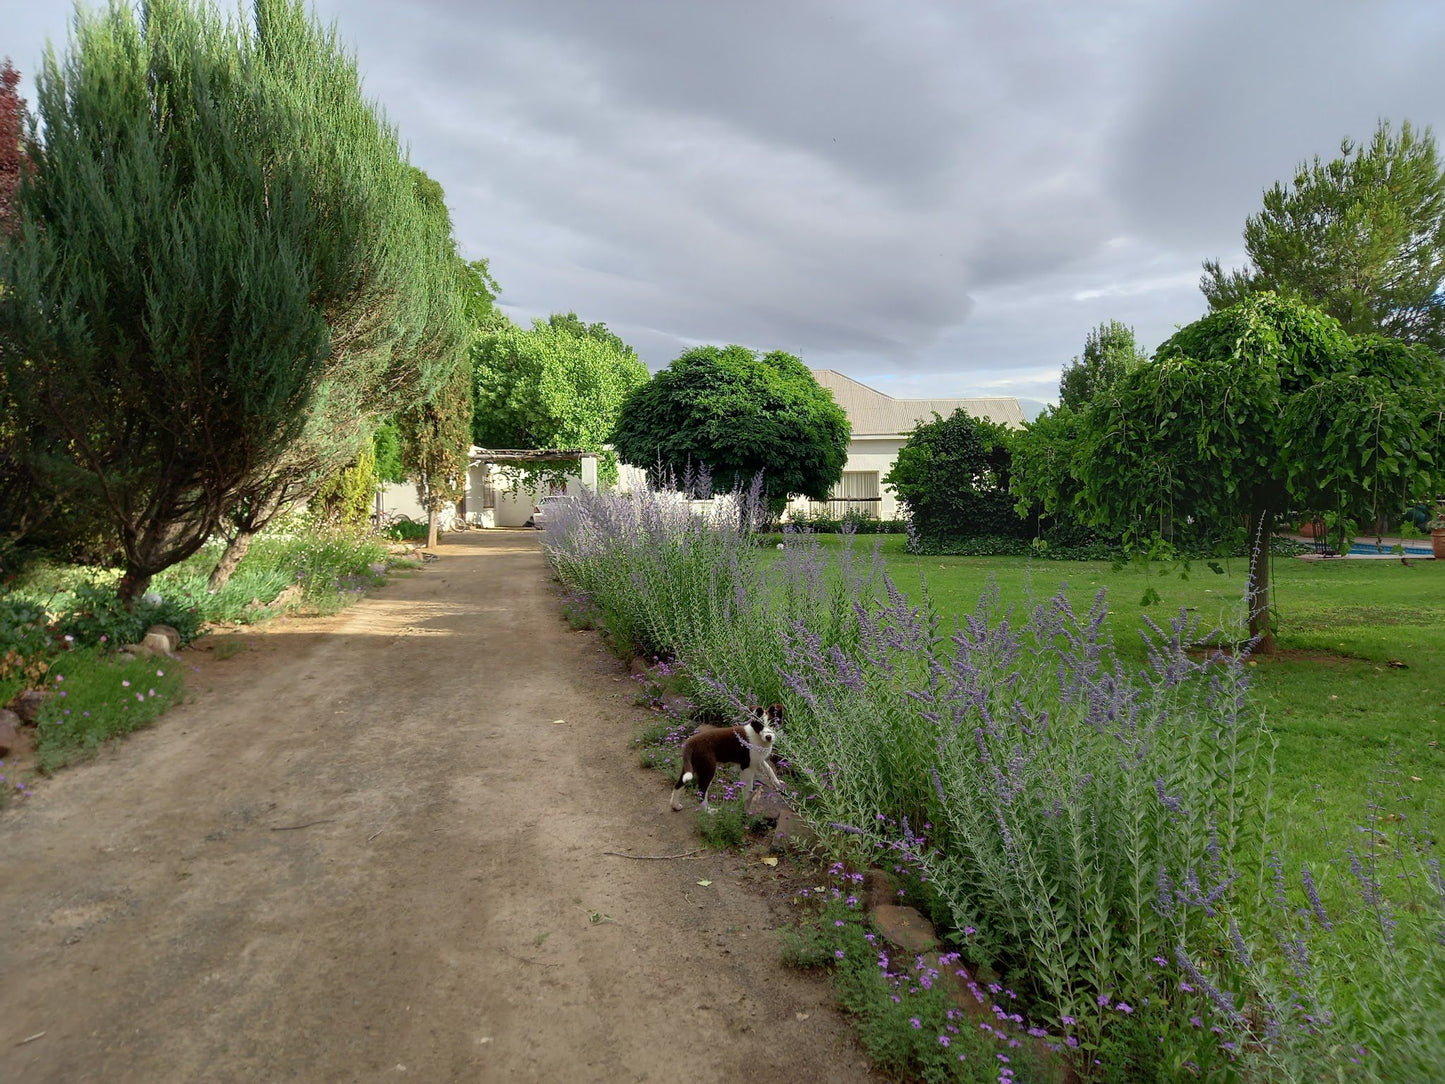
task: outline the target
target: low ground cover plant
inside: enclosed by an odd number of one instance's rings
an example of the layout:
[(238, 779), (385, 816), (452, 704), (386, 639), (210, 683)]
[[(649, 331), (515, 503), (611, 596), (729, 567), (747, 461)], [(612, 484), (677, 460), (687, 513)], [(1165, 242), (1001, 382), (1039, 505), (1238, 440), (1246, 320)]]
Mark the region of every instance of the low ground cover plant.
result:
[(726, 715), (750, 702), (783, 699), (790, 713), (779, 753), (793, 761), (799, 809), (855, 862), (885, 854), (916, 872), (921, 897), (970, 964), (994, 967), (1016, 992), (1029, 1025), (1045, 1030), (1085, 1080), (1429, 1079), (1445, 1069), (1438, 1005), (1445, 992), (1445, 897), (1434, 837), (1409, 806), (1376, 803), (1357, 838), (1331, 847), (1328, 860), (1293, 865), (1290, 836), (1302, 829), (1272, 799), (1272, 742), (1244, 658), (1210, 658), (1195, 649), (1206, 630), (1187, 611), (1153, 628), (1139, 650), (1115, 650), (1105, 595), (1079, 610), (1065, 592), (1019, 615), (988, 599), (956, 625), (927, 600), (904, 595), (881, 566), (848, 543), (826, 549), (810, 534), (788, 534), (778, 555), (756, 546), (746, 520), (707, 524), (668, 514), (669, 500), (646, 495), (576, 501), (545, 541), (563, 584), (583, 597), (620, 650), (667, 654), (700, 702)]
[(93, 752), (105, 741), (143, 726), (164, 712), (182, 690), (181, 666), (170, 659), (134, 659), (116, 654), (119, 647), (137, 642), (153, 624), (173, 626), (185, 645), (208, 623), (248, 624), (290, 609), (329, 613), (351, 604), (399, 564), (380, 541), (358, 532), (294, 522), (258, 538), (224, 587), (213, 594), (206, 583), (220, 549), (217, 544), (154, 578), (150, 592), (129, 609), (120, 602), (115, 589), (120, 570), (57, 565), (34, 565), (0, 596), (0, 705), (27, 688), (44, 688), (49, 694), (38, 720), (35, 766), (49, 772)]
[(184, 684), (180, 663), (164, 656), (134, 659), (105, 652), (99, 648), (83, 648), (68, 653), (56, 661), (52, 672), (51, 693), (40, 712), (37, 728), (36, 763), (41, 772), (50, 772), (94, 753), (105, 741), (141, 728), (163, 714), (180, 695)]
[(794, 967), (829, 971), (841, 1006), (857, 1020), (862, 1042), (876, 1065), (884, 1071), (930, 1082), (966, 1084), (1051, 1084), (1064, 1078), (1058, 1064), (1049, 1064), (1040, 1056), (1042, 1049), (1064, 1050), (1062, 1042), (1038, 1043), (1050, 1038), (1044, 1029), (1029, 1025), (1018, 1010), (1019, 994), (1002, 983), (971, 971), (960, 951), (920, 954), (895, 949), (877, 934), (861, 905), (863, 875), (836, 861), (828, 870), (828, 885), (801, 889), (799, 900), (806, 912), (800, 925), (782, 930), (783, 961)]

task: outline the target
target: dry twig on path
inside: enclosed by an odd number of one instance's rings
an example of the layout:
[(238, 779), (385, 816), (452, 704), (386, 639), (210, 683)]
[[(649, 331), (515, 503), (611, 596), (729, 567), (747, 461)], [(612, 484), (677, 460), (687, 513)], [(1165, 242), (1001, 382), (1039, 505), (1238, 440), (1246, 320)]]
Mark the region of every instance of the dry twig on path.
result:
[(671, 855), (635, 855), (612, 851), (604, 851), (603, 854), (626, 858), (634, 860), (669, 860), (690, 858), (702, 854), (702, 849)]

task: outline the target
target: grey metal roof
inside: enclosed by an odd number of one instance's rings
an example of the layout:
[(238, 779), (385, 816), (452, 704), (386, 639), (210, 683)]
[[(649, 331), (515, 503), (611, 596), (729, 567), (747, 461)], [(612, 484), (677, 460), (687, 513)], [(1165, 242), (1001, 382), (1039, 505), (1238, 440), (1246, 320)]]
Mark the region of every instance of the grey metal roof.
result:
[(934, 411), (945, 418), (961, 407), (970, 415), (1017, 428), (1024, 426), (1025, 417), (1016, 397), (901, 399), (890, 396), (833, 370), (814, 370), (813, 375), (823, 387), (829, 389), (850, 420), (854, 437), (905, 434), (910, 432), (921, 422), (932, 422)]

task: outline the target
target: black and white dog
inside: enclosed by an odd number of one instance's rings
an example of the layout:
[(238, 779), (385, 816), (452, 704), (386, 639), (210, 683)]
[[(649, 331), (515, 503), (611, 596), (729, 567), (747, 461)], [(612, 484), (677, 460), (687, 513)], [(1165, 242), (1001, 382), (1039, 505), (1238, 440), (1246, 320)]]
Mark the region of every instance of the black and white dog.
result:
[(682, 769), (671, 799), (671, 808), (675, 811), (683, 810), (682, 797), (686, 784), (695, 778), (700, 792), (703, 808), (711, 813), (708, 803), (708, 792), (719, 764), (736, 764), (742, 769), (740, 779), (751, 803), (754, 782), (760, 772), (774, 788), (781, 789), (781, 785), (769, 762), (776, 736), (775, 729), (783, 719), (784, 705), (775, 704), (768, 707), (755, 707), (745, 725), (728, 728), (706, 728), (688, 738), (682, 748)]

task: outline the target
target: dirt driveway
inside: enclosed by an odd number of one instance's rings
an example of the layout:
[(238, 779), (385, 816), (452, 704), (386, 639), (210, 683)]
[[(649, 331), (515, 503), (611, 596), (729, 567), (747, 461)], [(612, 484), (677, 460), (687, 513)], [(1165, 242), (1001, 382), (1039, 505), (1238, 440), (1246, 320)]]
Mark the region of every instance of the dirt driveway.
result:
[(603, 850), (665, 855), (696, 847), (688, 816), (667, 812), (668, 783), (639, 767), (630, 748), (633, 688), (594, 636), (563, 624), (534, 535), (483, 531), (444, 545), (442, 560), (333, 619), (289, 622), (246, 637), (240, 653), (188, 651), (189, 701), (98, 759), (37, 786), (37, 797), (0, 817), (0, 1081), (21, 1082), (296, 1081), (850, 1081), (870, 1078), (850, 1029), (829, 1006), (825, 984), (781, 967), (774, 928), (783, 916), (752, 883), (778, 874), (736, 855), (667, 862), (624, 861)]

